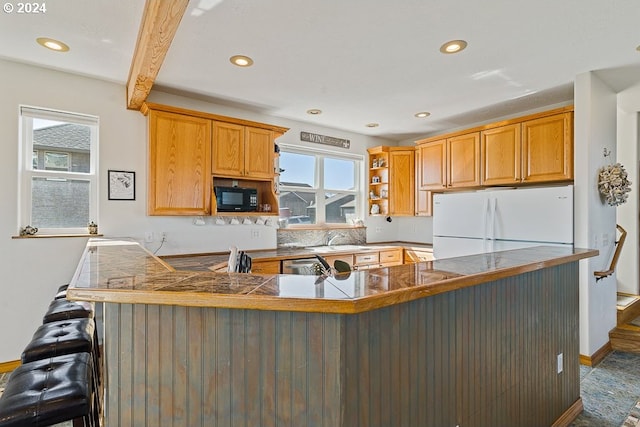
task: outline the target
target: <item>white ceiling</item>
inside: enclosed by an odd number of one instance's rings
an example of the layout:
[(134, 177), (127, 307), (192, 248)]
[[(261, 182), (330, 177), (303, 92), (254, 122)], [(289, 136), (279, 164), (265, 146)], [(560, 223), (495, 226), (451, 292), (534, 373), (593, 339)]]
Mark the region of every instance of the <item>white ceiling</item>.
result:
[[(574, 79), (577, 74), (593, 71), (616, 91), (640, 81), (640, 2), (636, 0), (292, 0), (192, 0), (156, 79), (156, 89), (186, 94), (273, 115), (364, 134), (401, 140), (435, 133), (572, 100)], [(67, 0), (48, 2), (45, 14), (0, 13), (0, 57), (95, 77), (126, 84), (144, 5), (143, 0)], [(68, 53), (53, 53), (35, 44), (36, 37), (58, 38), (72, 47)], [(443, 55), (439, 50), (440, 45), (454, 38), (468, 41), (467, 50), (455, 55)], [(237, 68), (228, 61), (235, 54), (249, 55), (256, 62), (251, 68)], [(425, 120), (413, 117), (419, 110), (433, 113)], [(310, 117), (306, 110), (320, 108), (324, 114)], [(372, 121), (381, 124), (376, 128), (364, 127)]]

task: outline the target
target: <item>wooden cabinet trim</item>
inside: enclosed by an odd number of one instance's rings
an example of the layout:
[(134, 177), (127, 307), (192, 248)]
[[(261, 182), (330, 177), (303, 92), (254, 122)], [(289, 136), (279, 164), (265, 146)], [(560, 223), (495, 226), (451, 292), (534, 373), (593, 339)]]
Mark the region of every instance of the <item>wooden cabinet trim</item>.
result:
[(289, 128), (273, 125), (242, 119), (193, 110), (161, 104), (151, 103), (145, 103), (143, 107), (140, 111), (146, 116), (150, 110), (167, 112), (203, 118), (211, 120), (237, 124), (244, 126), (249, 126), (264, 129), (271, 130), (278, 134), (282, 135), (289, 130)]
[(512, 124), (521, 123), (525, 121), (532, 120), (545, 117), (574, 111), (574, 106), (572, 105), (554, 109), (519, 117), (490, 123), (475, 127), (448, 133), (431, 136), (415, 141), (417, 145), (436, 141), (442, 139), (446, 139), (473, 132), (478, 132)]

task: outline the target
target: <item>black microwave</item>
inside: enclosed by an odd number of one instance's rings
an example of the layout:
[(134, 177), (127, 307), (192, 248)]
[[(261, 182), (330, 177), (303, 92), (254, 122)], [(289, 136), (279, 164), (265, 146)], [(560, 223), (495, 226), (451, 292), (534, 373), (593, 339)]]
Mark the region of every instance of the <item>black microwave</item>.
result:
[(253, 188), (230, 187), (216, 186), (215, 185), (214, 190), (217, 206), (217, 212), (248, 212), (257, 211), (258, 200), (257, 193), (257, 189)]

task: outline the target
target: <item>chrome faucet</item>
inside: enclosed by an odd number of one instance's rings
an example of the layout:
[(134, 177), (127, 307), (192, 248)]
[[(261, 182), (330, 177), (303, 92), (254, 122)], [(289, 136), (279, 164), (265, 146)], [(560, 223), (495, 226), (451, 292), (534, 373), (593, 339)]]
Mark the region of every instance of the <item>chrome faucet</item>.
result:
[(347, 236), (343, 233), (339, 232), (334, 233), (330, 231), (330, 232), (327, 233), (327, 239), (326, 244), (327, 246), (331, 246), (335, 240), (341, 237), (345, 237)]

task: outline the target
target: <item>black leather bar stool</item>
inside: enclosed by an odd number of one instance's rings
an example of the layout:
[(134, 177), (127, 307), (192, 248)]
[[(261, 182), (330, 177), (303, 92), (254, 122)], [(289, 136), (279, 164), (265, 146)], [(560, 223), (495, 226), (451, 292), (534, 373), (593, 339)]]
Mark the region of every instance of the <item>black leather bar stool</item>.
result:
[(43, 324), (59, 321), (71, 319), (86, 318), (91, 319), (94, 325), (94, 344), (97, 356), (101, 357), (99, 350), (97, 329), (95, 328), (94, 309), (93, 304), (86, 302), (79, 302), (69, 301), (65, 299), (56, 299), (51, 302), (49, 307), (43, 318)]
[(58, 289), (54, 298), (55, 299), (65, 299), (66, 297), (66, 292), (68, 288), (69, 285), (67, 284), (63, 285), (61, 285)]
[(93, 369), (91, 355), (87, 353), (77, 353), (27, 363), (20, 366), (12, 374), (0, 399), (0, 427), (48, 426), (59, 423), (72, 420), (74, 426), (99, 426), (100, 413), (95, 406)]
[(99, 383), (102, 383), (102, 365), (101, 361), (102, 357), (100, 350), (97, 329), (95, 324), (93, 304), (86, 302), (81, 302), (69, 301), (65, 299), (58, 299), (51, 302), (49, 307), (43, 318), (43, 324), (59, 321), (83, 318), (91, 319), (94, 327), (93, 332), (93, 344), (94, 354), (98, 376), (97, 376)]
[(75, 318), (89, 318), (93, 319), (94, 313), (93, 305), (90, 303), (69, 301), (65, 299), (56, 299), (51, 302), (49, 307), (43, 318), (43, 323), (48, 323), (54, 321), (65, 320)]
[[(27, 345), (22, 353), (21, 362), (24, 364), (38, 360), (42, 360), (63, 355), (85, 352), (91, 354), (96, 386), (100, 386), (101, 382), (100, 361), (98, 344), (95, 338), (95, 324), (93, 319), (81, 318), (51, 322), (41, 325), (34, 334), (32, 339)], [(96, 407), (101, 408), (101, 394), (97, 393)]]
[(78, 319), (71, 319), (46, 323), (38, 327), (32, 338), (23, 351), (21, 359), (22, 363), (26, 363), (47, 358), (68, 354), (83, 352), (94, 354), (95, 352), (94, 332), (95, 326), (92, 319), (84, 318)]

